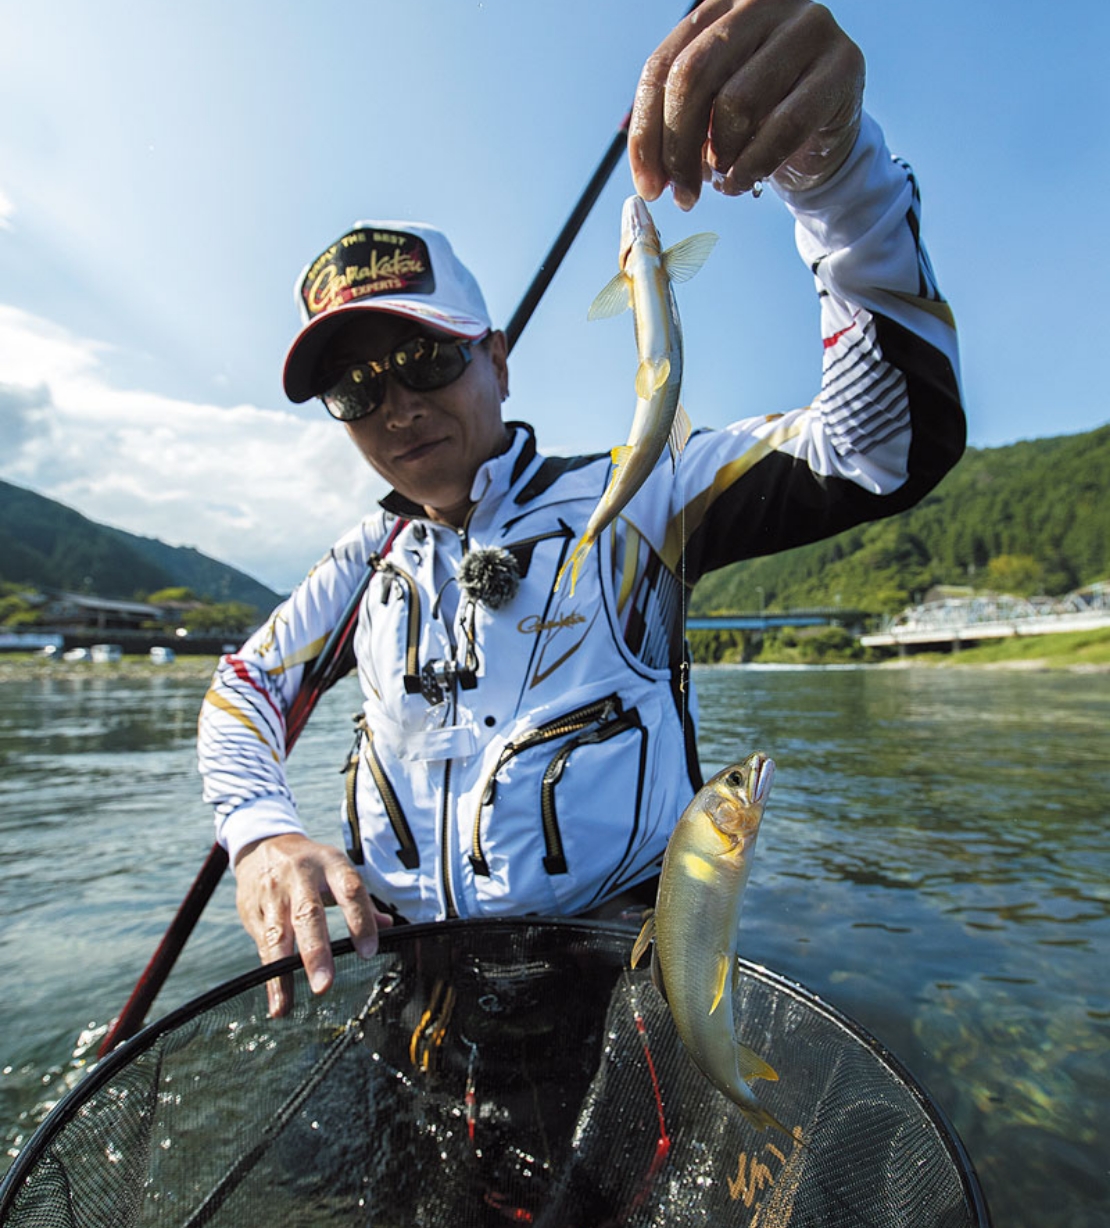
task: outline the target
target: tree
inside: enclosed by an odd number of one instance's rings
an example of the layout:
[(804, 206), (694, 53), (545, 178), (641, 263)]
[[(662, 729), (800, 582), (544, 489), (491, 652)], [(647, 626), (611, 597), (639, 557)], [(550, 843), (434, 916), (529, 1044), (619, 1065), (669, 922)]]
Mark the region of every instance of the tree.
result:
[(204, 604), (183, 613), (181, 623), (191, 634), (212, 634), (232, 636), (242, 636), (251, 631), (258, 621), (255, 607), (239, 602), (234, 602)]
[(989, 561), (985, 571), (986, 585), (989, 590), (1020, 596), (1030, 596), (1043, 591), (1044, 571), (1041, 565), (1033, 556), (1026, 554), (1000, 554)]

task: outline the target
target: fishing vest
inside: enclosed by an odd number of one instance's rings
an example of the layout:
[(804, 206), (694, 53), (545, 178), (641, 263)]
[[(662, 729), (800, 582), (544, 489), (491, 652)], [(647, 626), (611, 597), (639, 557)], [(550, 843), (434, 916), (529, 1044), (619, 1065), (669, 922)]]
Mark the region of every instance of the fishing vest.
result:
[[(348, 851), (374, 896), (412, 922), (462, 916), (580, 913), (658, 872), (668, 835), (700, 779), (689, 746), (695, 713), (675, 691), (671, 665), (648, 665), (630, 651), (623, 637), (611, 557), (618, 538), (606, 533), (586, 559), (573, 594), (554, 583), (598, 501), (609, 475), (608, 456), (545, 459), (536, 455), (530, 431), (518, 426), (513, 449), (485, 466), (479, 479), (487, 484), (463, 530), (414, 516), (394, 535), (388, 554), (371, 558), (374, 571), (360, 610), (354, 649), (364, 698), (362, 732), (352, 757), (344, 806)], [(487, 593), (460, 589), (458, 575), (465, 557), (495, 574)], [(506, 563), (517, 584), (503, 583)]]

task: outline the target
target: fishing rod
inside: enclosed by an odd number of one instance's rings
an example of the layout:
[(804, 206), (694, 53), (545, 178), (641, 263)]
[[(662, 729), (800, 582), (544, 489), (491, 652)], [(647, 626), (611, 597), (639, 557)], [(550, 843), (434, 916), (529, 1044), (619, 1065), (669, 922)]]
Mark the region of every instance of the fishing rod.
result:
[[(102, 1058), (141, 1028), (151, 1004), (163, 985), (228, 865), (227, 851), (216, 842), (208, 853), (194, 881), (119, 1016), (112, 1023), (99, 1048), (97, 1056)], [(510, 353), (620, 159), (627, 142), (631, 111), (624, 116), (606, 151), (505, 328), (508, 349)], [(286, 720), (286, 753), (287, 757), (322, 694), (349, 671), (351, 643), (361, 601), (372, 574), (369, 566), (326, 644), (308, 670)], [(692, 12), (701, 0), (695, 0), (686, 12)]]
[[(111, 1024), (98, 1050), (101, 1059), (140, 1029), (151, 1004), (162, 987), (229, 863), (227, 851), (218, 843), (213, 843), (183, 901), (119, 1015)], [(356, 625), (359, 605), (373, 571), (368, 567), (321, 652), (308, 668), (286, 718), (286, 757), (290, 753), (320, 697), (350, 671), (351, 663), (350, 647)], [(390, 536), (390, 543), (400, 526), (399, 520)]]
[[(624, 117), (604, 155), (574, 208), (538, 270), (505, 329), (510, 353), (555, 274), (578, 232), (610, 177), (626, 147), (631, 116), (631, 109)], [(701, 0), (693, 0), (685, 12), (686, 17), (699, 7)]]

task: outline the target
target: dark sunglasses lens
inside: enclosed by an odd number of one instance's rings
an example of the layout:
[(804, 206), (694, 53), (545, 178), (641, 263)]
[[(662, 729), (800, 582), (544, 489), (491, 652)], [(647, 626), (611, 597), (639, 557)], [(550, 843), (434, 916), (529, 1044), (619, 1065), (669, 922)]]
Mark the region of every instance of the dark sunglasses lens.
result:
[(431, 390), (443, 387), (460, 377), (470, 361), (469, 346), (464, 342), (437, 342), (419, 336), (402, 346), (394, 353), (391, 366), (401, 381), (411, 388), (418, 390)]
[(329, 413), (335, 418), (342, 421), (353, 421), (369, 415), (382, 404), (384, 379), (382, 375), (361, 366), (350, 369), (338, 383), (324, 393), (322, 398)]
[(353, 367), (321, 397), (330, 414), (340, 421), (354, 421), (367, 416), (380, 407), (385, 395), (385, 371), (392, 373), (405, 386), (418, 391), (428, 391), (445, 387), (460, 377), (471, 361), (470, 342), (438, 342), (430, 338), (418, 336), (400, 346), (378, 364), (363, 364)]

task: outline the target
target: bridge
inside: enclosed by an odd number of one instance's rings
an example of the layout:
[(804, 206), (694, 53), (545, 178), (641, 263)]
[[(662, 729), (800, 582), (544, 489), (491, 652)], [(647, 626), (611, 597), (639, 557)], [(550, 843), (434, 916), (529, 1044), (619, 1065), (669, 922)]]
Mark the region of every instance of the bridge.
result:
[(724, 615), (688, 616), (686, 622), (686, 630), (741, 630), (764, 631), (775, 628), (852, 624), (856, 622), (862, 622), (864, 616), (858, 611), (837, 607), (795, 610), (782, 612), (746, 612)]
[(987, 639), (1110, 628), (1110, 582), (1102, 582), (1060, 597), (1019, 598), (1014, 596), (985, 594), (967, 598), (950, 598), (911, 607), (884, 623), (879, 632), (861, 636), (860, 643), (866, 647), (949, 645), (956, 650), (961, 644)]

